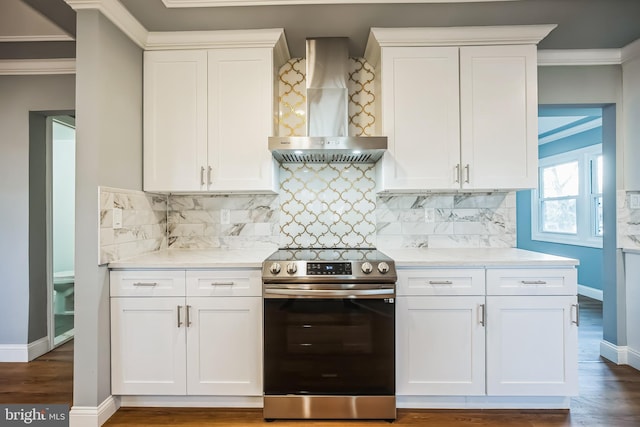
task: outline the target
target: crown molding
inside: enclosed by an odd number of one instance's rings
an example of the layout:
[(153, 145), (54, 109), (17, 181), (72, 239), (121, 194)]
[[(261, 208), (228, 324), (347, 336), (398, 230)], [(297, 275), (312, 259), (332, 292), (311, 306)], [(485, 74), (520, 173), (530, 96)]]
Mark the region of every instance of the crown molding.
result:
[(554, 50), (551, 49), (547, 50), (538, 50), (538, 66), (577, 66), (600, 65), (618, 65), (622, 63), (622, 49), (568, 49)]
[(146, 50), (194, 49), (211, 48), (236, 48), (243, 47), (247, 48), (256, 47), (274, 47), (284, 35), (284, 30), (280, 28), (278, 29), (236, 30), (202, 31), (149, 32), (146, 41), (145, 46)]
[[(250, 6), (296, 5), (323, 4), (363, 4), (390, 3), (390, 0), (162, 0), (164, 4), (167, 8), (183, 8), (206, 7)], [(488, 0), (403, 0), (402, 3), (462, 3), (485, 2)], [(489, 0), (494, 2), (507, 1), (521, 1), (519, 0)]]
[(0, 36), (0, 43), (5, 42), (61, 42), (74, 41), (74, 38), (68, 35), (23, 35), (19, 36)]
[(448, 46), (499, 45), (526, 44), (537, 44), (558, 26), (555, 24), (539, 25), (486, 26), (450, 27), (419, 27), (397, 28), (385, 28), (375, 27), (371, 28), (364, 56), (370, 64), (375, 65), (379, 62), (380, 47)]
[(640, 39), (639, 39), (629, 44), (622, 49), (622, 63), (629, 61), (640, 58)]
[(70, 58), (68, 59), (31, 59), (9, 60), (0, 60), (0, 75), (46, 75), (75, 74), (76, 70), (76, 63), (75, 59)]
[(65, 0), (66, 3), (76, 11), (90, 9), (98, 10), (104, 15), (131, 39), (135, 43), (140, 47), (144, 49), (148, 32), (144, 26), (117, 0)]

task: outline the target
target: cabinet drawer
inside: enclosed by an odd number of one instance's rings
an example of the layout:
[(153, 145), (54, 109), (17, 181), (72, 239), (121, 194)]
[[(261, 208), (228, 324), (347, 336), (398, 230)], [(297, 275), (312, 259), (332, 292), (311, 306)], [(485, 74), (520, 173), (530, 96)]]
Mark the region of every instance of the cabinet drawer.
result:
[(575, 295), (577, 292), (577, 270), (574, 268), (558, 268), (556, 269), (547, 268), (543, 269), (487, 269), (487, 295)]
[(484, 269), (437, 269), (399, 269), (398, 276), (397, 295), (484, 295), (485, 289), (485, 276)]
[(262, 290), (261, 271), (258, 269), (217, 269), (215, 270), (195, 270), (187, 271), (186, 287), (188, 296), (262, 296)]
[(110, 294), (112, 297), (133, 296), (185, 296), (185, 270), (114, 270), (110, 272)]

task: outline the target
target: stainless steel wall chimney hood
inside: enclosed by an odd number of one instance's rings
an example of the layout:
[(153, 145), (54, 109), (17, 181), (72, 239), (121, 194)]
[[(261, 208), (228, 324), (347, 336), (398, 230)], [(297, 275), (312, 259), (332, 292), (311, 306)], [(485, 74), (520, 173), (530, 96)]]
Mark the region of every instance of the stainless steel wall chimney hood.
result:
[(348, 90), (347, 86), (349, 69), (348, 38), (325, 38), (307, 39), (306, 44), (307, 130), (307, 136), (291, 137), (269, 137), (269, 149), (273, 154), (274, 158), (281, 162), (298, 163), (327, 163), (331, 162), (348, 163), (374, 163), (381, 158), (387, 147), (387, 138), (374, 136), (348, 136)]

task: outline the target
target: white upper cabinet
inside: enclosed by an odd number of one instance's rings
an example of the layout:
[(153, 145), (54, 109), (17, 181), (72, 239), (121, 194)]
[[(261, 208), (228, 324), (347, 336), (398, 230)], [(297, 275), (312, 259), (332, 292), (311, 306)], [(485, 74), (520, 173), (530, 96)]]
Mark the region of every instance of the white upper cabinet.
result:
[(144, 53), (144, 190), (149, 191), (193, 191), (202, 190), (200, 168), (207, 164), (207, 51), (190, 50), (192, 51), (153, 51)]
[(497, 27), (372, 29), (365, 57), (377, 69), (380, 126), (377, 132), (389, 138), (389, 148), (378, 168), (378, 191), (486, 190), (531, 188), (537, 186), (537, 62), (536, 43), (552, 30), (554, 26), (535, 26)]
[[(162, 44), (154, 44), (154, 50), (144, 52), (144, 190), (163, 192), (272, 192), (277, 190), (277, 166), (268, 149), (268, 137), (273, 135), (275, 112), (275, 70), (288, 56), (282, 30), (255, 30), (244, 32), (209, 32), (184, 35), (178, 44), (186, 50), (162, 50)], [(210, 49), (188, 49), (189, 39), (196, 46), (215, 46)], [(168, 47), (172, 44), (163, 40)]]

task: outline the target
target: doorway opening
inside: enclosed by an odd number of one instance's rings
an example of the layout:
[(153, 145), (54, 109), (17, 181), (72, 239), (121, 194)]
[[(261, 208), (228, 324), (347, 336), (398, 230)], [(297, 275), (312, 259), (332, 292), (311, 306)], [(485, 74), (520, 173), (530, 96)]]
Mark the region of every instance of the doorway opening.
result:
[(75, 269), (74, 261), (75, 253), (75, 131), (75, 119), (70, 115), (48, 116), (47, 119), (49, 181), (48, 190), (48, 231), (49, 243), (48, 247), (49, 281), (51, 285), (49, 290), (50, 302), (49, 336), (52, 337), (51, 348), (58, 346), (72, 338), (74, 333), (74, 303)]

